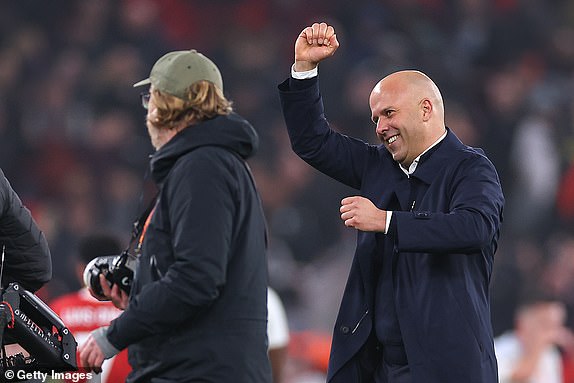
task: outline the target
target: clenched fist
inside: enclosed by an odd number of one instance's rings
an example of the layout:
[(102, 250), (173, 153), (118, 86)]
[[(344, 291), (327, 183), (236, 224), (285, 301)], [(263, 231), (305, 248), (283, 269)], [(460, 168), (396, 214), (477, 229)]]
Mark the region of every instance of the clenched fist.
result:
[(317, 66), (319, 62), (333, 55), (339, 46), (334, 28), (326, 23), (316, 23), (305, 28), (298, 37), (295, 44), (295, 71), (305, 71), (313, 69)]
[(368, 199), (360, 196), (345, 197), (341, 202), (341, 206), (340, 210), (341, 214), (341, 218), (347, 227), (352, 227), (359, 230), (369, 232), (385, 232), (387, 211), (379, 209)]

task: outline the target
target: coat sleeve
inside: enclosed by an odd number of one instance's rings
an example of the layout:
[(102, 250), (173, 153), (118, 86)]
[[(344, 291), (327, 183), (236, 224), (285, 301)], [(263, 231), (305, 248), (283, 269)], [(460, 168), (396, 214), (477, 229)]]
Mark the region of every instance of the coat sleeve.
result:
[(316, 169), (340, 182), (356, 189), (360, 189), (362, 177), (370, 150), (376, 151), (375, 148), (360, 140), (339, 133), (331, 129), (324, 113), (324, 108), (319, 89), (317, 78), (306, 80), (297, 80), (290, 78), (279, 85), (281, 104), (285, 121), (293, 150), (301, 158)]
[(493, 239), (499, 235), (499, 228), (501, 223), (504, 200), (498, 176), (491, 162), (485, 157), (479, 154), (475, 154), (461, 162), (453, 179), (453, 183), (448, 187), (450, 204), (448, 212), (417, 211), (408, 212), (400, 211), (393, 212), (389, 233), (396, 237), (397, 250), (401, 252), (448, 253), (459, 253), (476, 252), (493, 243)]
[(17, 282), (26, 289), (34, 292), (51, 279), (52, 271), (51, 257), (46, 238), (35, 222), (30, 212), (22, 203), (22, 202), (0, 169), (0, 248), (0, 254), (4, 251), (4, 269), (2, 279), (3, 288), (12, 282)]
[(223, 169), (219, 159), (205, 150), (182, 163), (176, 164), (170, 175), (170, 183), (164, 187), (161, 198), (167, 198), (169, 205), (167, 213), (169, 215), (171, 243), (174, 261), (160, 279), (144, 286), (138, 295), (131, 300), (127, 309), (111, 325), (107, 335), (109, 341), (120, 350), (147, 337), (172, 330), (183, 323), (191, 320), (217, 300), (226, 282), (226, 273), (231, 246), (234, 216), (236, 207), (233, 176), (227, 169)]

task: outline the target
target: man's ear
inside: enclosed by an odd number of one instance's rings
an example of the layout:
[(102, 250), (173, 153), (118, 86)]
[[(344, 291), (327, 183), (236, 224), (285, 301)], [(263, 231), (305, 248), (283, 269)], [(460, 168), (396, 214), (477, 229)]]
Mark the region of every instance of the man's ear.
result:
[(424, 122), (427, 122), (430, 118), (432, 114), (433, 110), (433, 106), (430, 100), (428, 99), (424, 99), (421, 103), (422, 117)]

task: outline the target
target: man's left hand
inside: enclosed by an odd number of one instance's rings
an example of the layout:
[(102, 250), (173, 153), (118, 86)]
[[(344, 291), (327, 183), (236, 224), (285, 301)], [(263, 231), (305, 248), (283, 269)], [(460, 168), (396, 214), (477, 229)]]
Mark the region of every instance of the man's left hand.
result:
[(80, 363), (81, 367), (88, 371), (92, 371), (96, 373), (101, 373), (101, 367), (105, 358), (103, 353), (92, 334), (91, 333), (83, 344), (79, 346), (78, 350), (80, 358)]
[(359, 196), (345, 197), (341, 202), (341, 206), (340, 210), (342, 219), (347, 227), (352, 227), (359, 230), (369, 232), (384, 232), (386, 224), (386, 211), (377, 208), (369, 199)]

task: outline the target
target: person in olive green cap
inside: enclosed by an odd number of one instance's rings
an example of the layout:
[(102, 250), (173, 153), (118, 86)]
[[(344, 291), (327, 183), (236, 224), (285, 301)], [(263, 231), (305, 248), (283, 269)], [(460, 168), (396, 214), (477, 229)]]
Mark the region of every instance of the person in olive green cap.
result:
[(138, 264), (129, 298), (115, 286), (109, 287), (103, 280), (102, 288), (108, 297), (125, 311), (108, 327), (95, 330), (79, 348), (81, 365), (96, 372), (104, 359), (127, 347), (133, 371), (126, 382), (237, 382), (264, 383), (271, 382), (271, 372), (267, 352), (266, 324), (267, 316), (267, 275), (265, 222), (259, 196), (245, 160), (256, 152), (259, 138), (251, 125), (233, 111), (231, 102), (224, 97), (221, 72), (212, 61), (196, 50), (169, 52), (155, 63), (148, 78), (135, 84), (139, 86), (149, 85), (149, 92), (142, 95), (143, 106), (147, 109), (146, 124), (155, 152), (151, 158), (151, 171), (160, 193), (141, 235)]
[(195, 50), (188, 51), (177, 51), (168, 53), (159, 59), (152, 68), (149, 78), (143, 80), (133, 85), (136, 87), (152, 84), (157, 90), (185, 100), (188, 94), (188, 89), (189, 85), (201, 80), (205, 80), (214, 84), (219, 90), (223, 91), (223, 83), (221, 73), (215, 64), (205, 56)]

